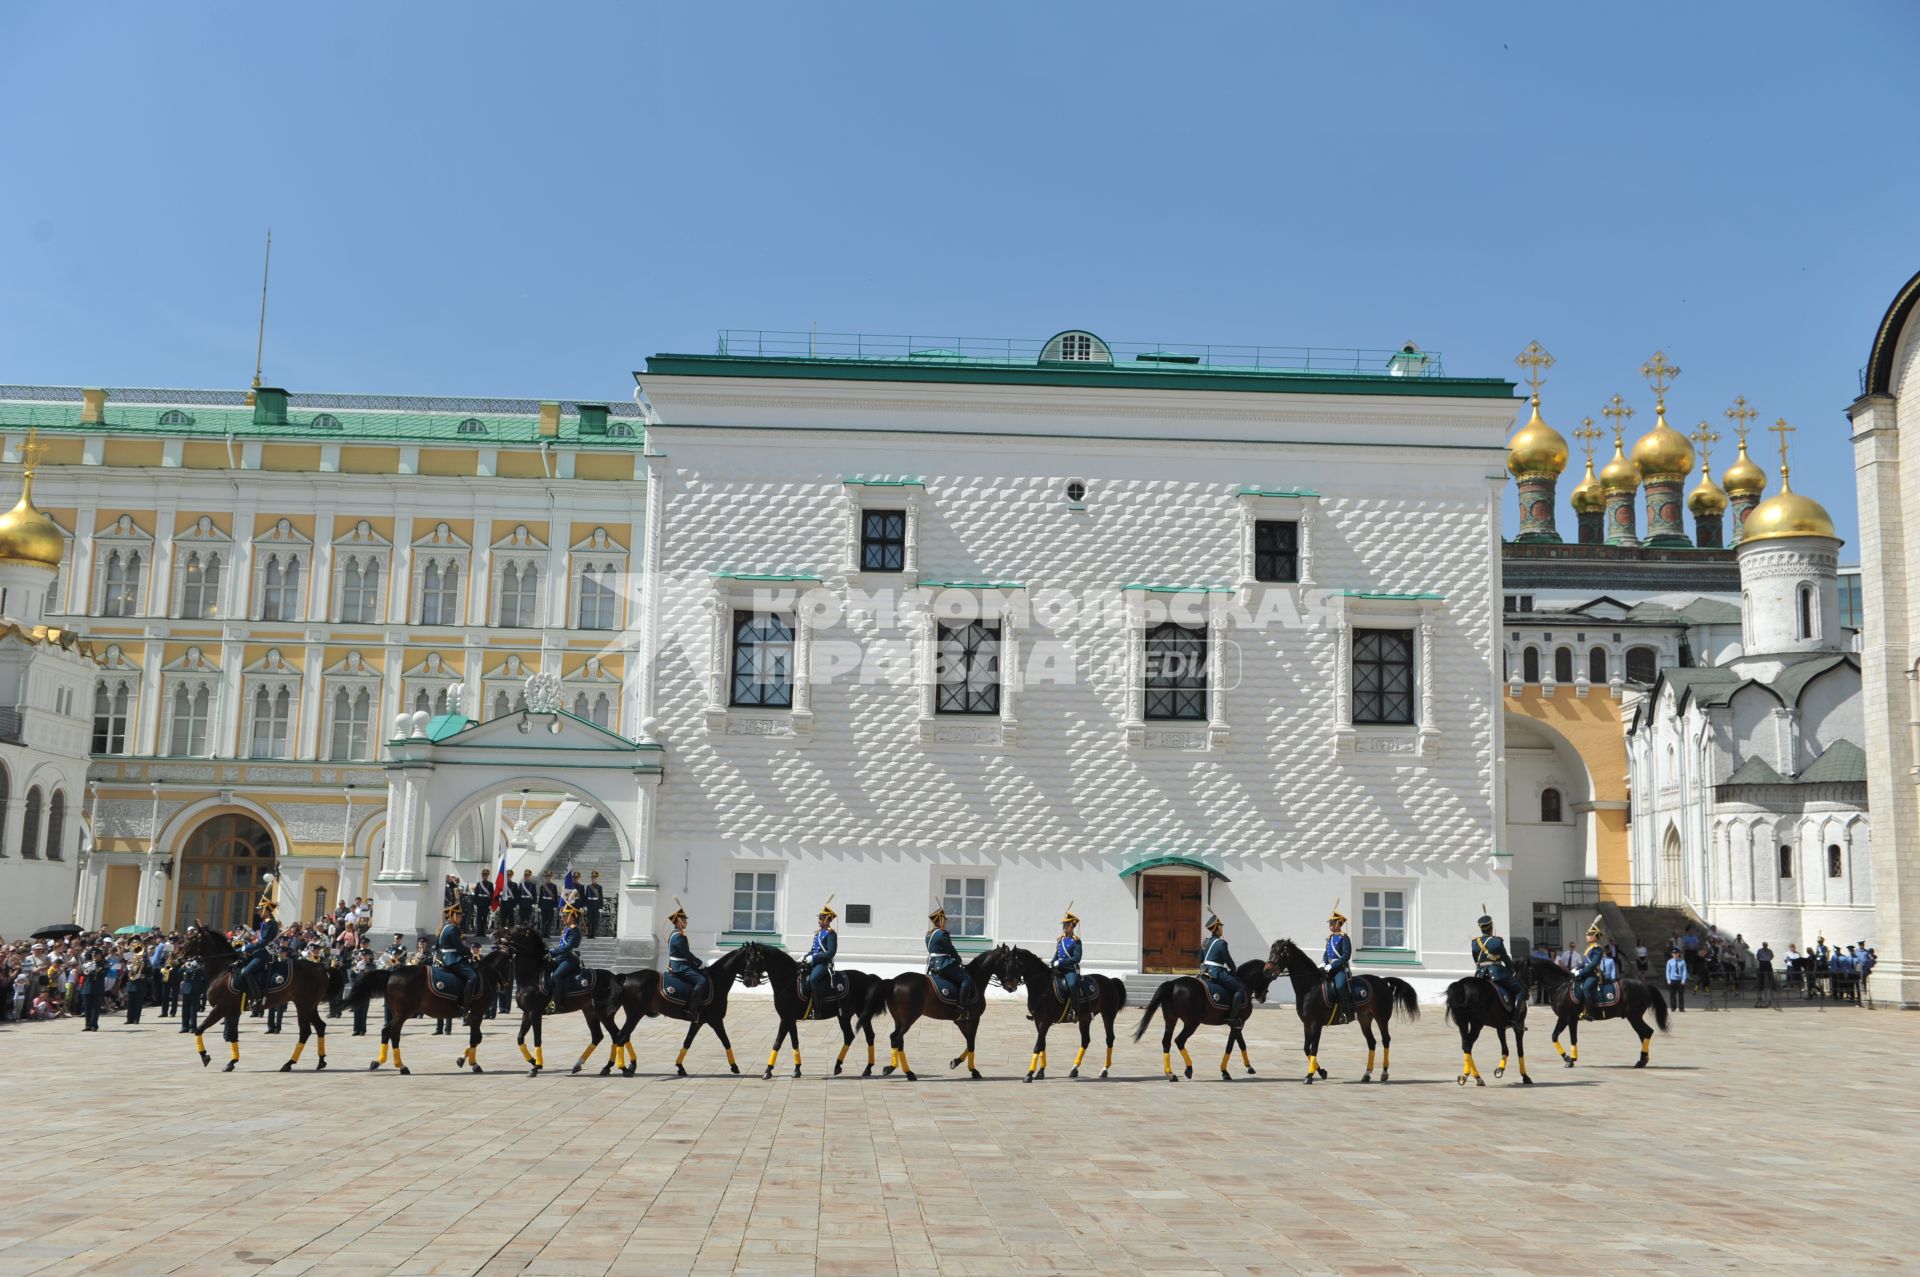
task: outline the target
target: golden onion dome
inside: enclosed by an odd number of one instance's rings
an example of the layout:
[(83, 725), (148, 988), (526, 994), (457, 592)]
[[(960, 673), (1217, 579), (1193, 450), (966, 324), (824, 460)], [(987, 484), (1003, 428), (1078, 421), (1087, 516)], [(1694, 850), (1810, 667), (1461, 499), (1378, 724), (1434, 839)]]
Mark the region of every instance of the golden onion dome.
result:
[(23, 488), (16, 507), (0, 517), (0, 562), (33, 564), (56, 570), (64, 557), (65, 537), (52, 519), (34, 506), (31, 497), (32, 470), (28, 469), (23, 472)]
[(1537, 394), (1531, 398), (1531, 418), (1511, 439), (1507, 467), (1515, 477), (1542, 475), (1559, 476), (1564, 470), (1570, 456), (1566, 439), (1544, 421), (1539, 411), (1539, 398)]
[(1641, 474), (1649, 479), (1683, 477), (1691, 472), (1695, 457), (1693, 447), (1686, 437), (1665, 424), (1663, 403), (1658, 406), (1655, 426), (1634, 444), (1631, 455)]
[(1703, 467), (1703, 477), (1687, 497), (1687, 508), (1697, 517), (1717, 517), (1725, 514), (1729, 503), (1728, 495), (1714, 480), (1709, 469)]
[(1724, 477), (1725, 491), (1732, 496), (1750, 496), (1757, 497), (1766, 489), (1767, 479), (1765, 471), (1748, 457), (1746, 441), (1740, 440), (1738, 459), (1727, 468)]
[(1586, 462), (1585, 475), (1572, 491), (1570, 501), (1575, 511), (1582, 514), (1603, 512), (1605, 504), (1605, 496), (1600, 481), (1595, 477), (1590, 456)]
[(1741, 527), (1740, 540), (1742, 545), (1752, 541), (1807, 536), (1838, 538), (1831, 517), (1821, 504), (1812, 498), (1790, 491), (1787, 469), (1782, 465), (1781, 492), (1752, 508)]
[(1633, 492), (1640, 486), (1641, 472), (1635, 462), (1623, 455), (1621, 440), (1617, 436), (1614, 456), (1601, 470), (1599, 480), (1603, 493)]

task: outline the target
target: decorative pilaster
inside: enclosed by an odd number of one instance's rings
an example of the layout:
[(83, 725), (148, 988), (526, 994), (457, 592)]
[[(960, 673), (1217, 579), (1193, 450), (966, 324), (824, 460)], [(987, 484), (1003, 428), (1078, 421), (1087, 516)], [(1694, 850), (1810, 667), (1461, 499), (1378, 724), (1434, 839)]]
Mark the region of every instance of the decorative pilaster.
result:
[(1659, 475), (1645, 477), (1644, 484), (1647, 512), (1647, 531), (1644, 543), (1650, 547), (1684, 547), (1692, 544), (1687, 535), (1683, 514), (1682, 491), (1684, 476)]
[(1637, 531), (1634, 489), (1607, 493), (1605, 515), (1605, 543), (1611, 545), (1636, 546), (1641, 544)]

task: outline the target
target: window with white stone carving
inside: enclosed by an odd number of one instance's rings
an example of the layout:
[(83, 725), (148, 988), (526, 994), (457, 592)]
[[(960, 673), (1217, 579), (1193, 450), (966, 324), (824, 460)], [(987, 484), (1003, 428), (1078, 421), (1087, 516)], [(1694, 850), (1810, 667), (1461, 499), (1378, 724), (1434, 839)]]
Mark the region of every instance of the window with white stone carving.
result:
[(206, 757), (209, 751), (211, 712), (214, 696), (214, 687), (210, 679), (176, 679), (169, 684), (168, 755), (175, 757)]
[(732, 673), (729, 705), (756, 708), (791, 708), (794, 678), (794, 622), (791, 614), (766, 613), (736, 608), (732, 620)]
[(1365, 753), (1426, 754), (1439, 737), (1434, 708), (1435, 634), (1441, 601), (1434, 595), (1367, 595), (1346, 598), (1336, 668), (1336, 738), (1340, 748)]
[(935, 713), (949, 715), (1000, 715), (1001, 690), (1000, 669), (1001, 625), (995, 620), (937, 622), (936, 653)]
[(252, 686), (249, 701), (248, 757), (282, 759), (287, 757), (293, 710), (297, 694), (292, 684), (284, 682), (256, 684)]
[(113, 548), (107, 552), (103, 566), (103, 591), (99, 613), (105, 617), (130, 617), (138, 614), (140, 584), (144, 567), (144, 560), (140, 550)]
[(1023, 594), (1016, 583), (989, 587), (943, 584), (911, 596), (902, 620), (913, 643), (914, 684), (920, 695), (920, 722), (922, 739), (961, 745), (991, 745), (1013, 741), (1018, 729), (1016, 710), (1018, 680), (1019, 622), (1024, 613)]
[(1353, 645), (1353, 720), (1356, 725), (1412, 725), (1415, 721), (1414, 637), (1411, 631), (1400, 629), (1355, 629)]
[(458, 625), (464, 622), (464, 584), (470, 546), (442, 521), (426, 536), (415, 541), (414, 548), (412, 591), (412, 612), (423, 625)]
[(583, 691), (575, 694), (571, 712), (577, 717), (592, 722), (599, 727), (611, 729), (613, 700), (606, 691), (590, 694)]
[(475, 718), (494, 718), (521, 711), (526, 707), (525, 694), (525, 682), (534, 672), (518, 654), (510, 654), (483, 679), (481, 690), (485, 711), (473, 713)]
[(538, 625), (538, 609), (540, 569), (537, 563), (529, 560), (508, 560), (500, 566), (496, 624), (512, 628)]
[(1240, 518), (1239, 541), (1240, 585), (1243, 590), (1313, 583), (1313, 535), (1318, 516), (1319, 496), (1311, 491), (1280, 488), (1246, 488), (1237, 493)]
[(370, 683), (343, 684), (333, 686), (331, 697), (328, 758), (340, 761), (365, 761), (371, 758), (372, 736), (372, 719), (377, 697), (377, 686)]
[(348, 532), (334, 539), (329, 603), (331, 616), (342, 623), (375, 624), (383, 622), (391, 549), (390, 543), (375, 531), (368, 520), (359, 520)]
[(179, 562), (178, 616), (183, 619), (210, 619), (219, 616), (223, 565), (222, 557), (217, 550), (190, 549)]
[(563, 701), (574, 715), (611, 731), (619, 731), (620, 678), (605, 667), (598, 657), (590, 658), (578, 669), (565, 677), (563, 684)]
[(436, 716), (447, 712), (450, 686), (457, 680), (457, 673), (446, 665), (438, 652), (429, 652), (419, 664), (404, 672), (404, 707), (410, 712), (423, 710)]
[(1209, 706), (1208, 642), (1206, 627), (1165, 622), (1148, 629), (1143, 636), (1142, 674), (1143, 678), (1143, 715), (1146, 720), (1205, 721)]
[(1230, 680), (1222, 676), (1231, 591), (1183, 587), (1136, 587), (1126, 591), (1130, 624), (1127, 651), (1127, 692), (1125, 724), (1130, 744), (1152, 748), (1209, 749), (1228, 733), (1226, 686)]
[(846, 521), (844, 571), (849, 575), (874, 574), (910, 583), (919, 571), (918, 527), (925, 486), (917, 479), (854, 478), (843, 481)]
[(89, 752), (104, 755), (118, 755), (125, 753), (130, 714), (134, 696), (132, 679), (124, 677), (98, 679), (94, 691), (92, 739)]
[(584, 630), (616, 630), (621, 625), (619, 599), (626, 568), (626, 548), (612, 539), (604, 527), (596, 527), (590, 535), (572, 547), (573, 616), (577, 628)]
[(287, 518), (279, 518), (264, 532), (253, 539), (253, 617), (258, 620), (280, 622), (304, 619), (304, 603), (307, 566), (310, 558), (311, 542), (295, 529)]

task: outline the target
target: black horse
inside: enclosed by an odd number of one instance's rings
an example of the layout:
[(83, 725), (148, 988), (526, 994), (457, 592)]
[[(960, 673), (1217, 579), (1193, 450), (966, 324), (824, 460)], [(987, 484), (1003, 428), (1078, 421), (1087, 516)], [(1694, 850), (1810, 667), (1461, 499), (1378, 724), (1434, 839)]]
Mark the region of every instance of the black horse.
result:
[(964, 965), (972, 983), (972, 995), (964, 1007), (958, 1007), (937, 993), (931, 976), (914, 971), (879, 980), (870, 992), (864, 1013), (871, 1019), (884, 1009), (891, 1013), (895, 1026), (890, 1034), (891, 1063), (883, 1069), (883, 1077), (899, 1070), (910, 1082), (918, 1079), (908, 1063), (904, 1045), (906, 1033), (919, 1018), (953, 1021), (964, 1036), (963, 1052), (950, 1061), (949, 1069), (965, 1064), (971, 1079), (978, 1080), (982, 1077), (974, 1062), (975, 1041), (985, 1004), (984, 967), (991, 953), (982, 952)]
[[(542, 1039), (543, 1019), (548, 1010), (550, 999), (546, 944), (539, 931), (530, 925), (502, 929), (498, 942), (512, 957), (517, 998), (522, 1014), (516, 1045), (531, 1068), (529, 1076), (536, 1076), (545, 1067)], [(610, 1000), (614, 981), (610, 971), (587, 969), (590, 982), (587, 988), (568, 992), (558, 1001), (561, 1014), (577, 1011), (583, 1015), (591, 1036), (591, 1042), (570, 1071), (577, 1075), (599, 1048), (609, 1012), (606, 1003)], [(525, 1043), (530, 1030), (534, 1044), (531, 1053)]]
[(770, 983), (779, 1025), (763, 1077), (771, 1079), (782, 1042), (792, 1039), (793, 1077), (803, 1076), (797, 1025), (802, 1019), (837, 1020), (844, 1039), (832, 1071), (840, 1075), (853, 1040), (856, 1021), (866, 1040), (868, 1059), (863, 1077), (873, 1071), (875, 1036), (869, 1002), (880, 977), (854, 969), (836, 968), (835, 974), (845, 983), (845, 993), (834, 1006), (817, 1007), (810, 992), (803, 992), (799, 985), (799, 963), (784, 951), (755, 944), (741, 975), (741, 984), (754, 988), (764, 979)]
[(1078, 1077), (1080, 1066), (1089, 1047), (1093, 1020), (1098, 1015), (1104, 1022), (1107, 1054), (1099, 1076), (1106, 1079), (1112, 1064), (1115, 1018), (1128, 1002), (1125, 984), (1121, 979), (1097, 974), (1082, 975), (1081, 980), (1097, 990), (1097, 998), (1068, 1007), (1055, 991), (1052, 970), (1039, 956), (1019, 946), (1001, 945), (993, 951), (984, 969), (1009, 992), (1016, 992), (1025, 983), (1029, 1015), (1035, 1026), (1036, 1038), (1025, 1082), (1045, 1079), (1048, 1030), (1055, 1024), (1071, 1020), (1078, 1023), (1081, 1044), (1068, 1077)]
[[(730, 1071), (737, 1075), (740, 1071), (724, 1024), (731, 987), (750, 961), (762, 961), (755, 952), (763, 947), (751, 942), (729, 952), (704, 968), (709, 987), (709, 998), (699, 1010), (700, 1019), (692, 1022), (686, 1003), (668, 994), (661, 973), (649, 969), (615, 977), (605, 1015), (613, 1034), (616, 1055), (602, 1075), (617, 1061), (626, 1075), (631, 1077), (637, 1065), (630, 1043), (633, 1029), (640, 1020), (651, 1015), (690, 1022), (675, 1062), (676, 1076), (687, 1077), (683, 1062), (701, 1027), (709, 1025), (723, 1046)], [(624, 1018), (613, 1026), (614, 1011), (624, 1012)]]
[[(1635, 979), (1618, 979), (1619, 996), (1612, 1005), (1596, 1008), (1584, 1008), (1573, 999), (1573, 976), (1545, 959), (1533, 959), (1534, 975), (1548, 991), (1548, 1006), (1557, 1014), (1552, 1043), (1567, 1067), (1573, 1067), (1578, 1061), (1578, 1024), (1582, 1018), (1593, 1020), (1626, 1019), (1631, 1023), (1639, 1040), (1640, 1054), (1634, 1068), (1645, 1068), (1649, 1062), (1654, 1030), (1647, 1022), (1649, 1014), (1660, 1032), (1668, 1031), (1669, 1011), (1663, 994), (1655, 985)], [(1569, 1032), (1570, 1050), (1559, 1041), (1562, 1030)]]
[[(220, 931), (196, 925), (181, 943), (179, 958), (199, 958), (210, 976), (206, 998), (207, 1016), (194, 1024), (194, 1045), (204, 1067), (212, 1058), (205, 1048), (203, 1034), (216, 1023), (221, 1023), (230, 1054), (224, 1071), (233, 1072), (239, 1060), (239, 1021), (245, 999), (233, 983), (242, 956)], [(281, 1067), (281, 1072), (292, 1072), (312, 1035), (317, 1035), (315, 1071), (326, 1069), (325, 1019), (319, 1009), (323, 998), (337, 995), (345, 980), (345, 969), (294, 957), (286, 983), (260, 996), (257, 1003), (269, 1008), (291, 1003), (297, 1012), (298, 1038), (290, 1058)]]
[(432, 990), (428, 965), (397, 966), (381, 974), (383, 979), (370, 972), (355, 982), (350, 999), (355, 1006), (369, 999), (374, 991), (384, 992), (385, 1018), (380, 1034), (379, 1055), (367, 1068), (375, 1072), (387, 1062), (390, 1048), (394, 1065), (403, 1076), (411, 1073), (402, 1060), (401, 1038), (404, 1025), (415, 1016), (425, 1015), (435, 1019), (461, 1019), (467, 1024), (469, 1044), (457, 1059), (456, 1068), (465, 1066), (476, 1073), (483, 1072), (477, 1058), (482, 1022), (499, 983), (510, 976), (506, 951), (495, 947), (474, 963), (480, 982), (465, 1006)]
[(1459, 1028), (1463, 1055), (1463, 1069), (1457, 1080), (1463, 1087), (1470, 1079), (1480, 1086), (1485, 1086), (1472, 1054), (1475, 1041), (1485, 1027), (1494, 1029), (1500, 1042), (1501, 1058), (1495, 1072), (1496, 1079), (1504, 1076), (1509, 1057), (1507, 1035), (1511, 1029), (1517, 1054), (1520, 1082), (1531, 1085), (1534, 1081), (1526, 1071), (1524, 1037), (1528, 1000), (1524, 990), (1510, 1011), (1492, 981), (1485, 977), (1476, 975), (1455, 981), (1446, 989), (1447, 1019)]
[[(1185, 1045), (1194, 1032), (1203, 1025), (1229, 1024), (1230, 1029), (1220, 1065), (1221, 1080), (1232, 1081), (1228, 1066), (1237, 1041), (1246, 1073), (1254, 1074), (1244, 1036), (1244, 1023), (1229, 1020), (1230, 1011), (1215, 1006), (1204, 983), (1196, 976), (1180, 976), (1162, 983), (1153, 995), (1132, 1037), (1137, 1043), (1143, 1036), (1157, 1011), (1163, 1015), (1163, 1070), (1167, 1081), (1178, 1081), (1171, 1067), (1171, 1051), (1177, 1047), (1185, 1064), (1185, 1077), (1193, 1077), (1193, 1063)], [(1236, 976), (1254, 999), (1264, 1003), (1273, 976), (1260, 960), (1252, 960), (1237, 967)], [(1182, 1027), (1175, 1038), (1175, 1021)]]
[[(1306, 1084), (1329, 1076), (1317, 1059), (1323, 1028), (1340, 1021), (1338, 1007), (1331, 1001), (1320, 967), (1290, 940), (1282, 939), (1273, 943), (1267, 965), (1270, 972), (1285, 971), (1293, 985), (1296, 1009), (1303, 1026), (1303, 1052), (1307, 1058)], [(1352, 975), (1354, 1009), (1350, 1019), (1360, 1024), (1368, 1049), (1367, 1067), (1360, 1081), (1371, 1083), (1375, 1052), (1375, 1027), (1379, 1030), (1381, 1082), (1389, 1080), (1391, 1037), (1389, 1023), (1397, 1005), (1409, 1021), (1419, 1019), (1418, 995), (1411, 985), (1395, 976)]]

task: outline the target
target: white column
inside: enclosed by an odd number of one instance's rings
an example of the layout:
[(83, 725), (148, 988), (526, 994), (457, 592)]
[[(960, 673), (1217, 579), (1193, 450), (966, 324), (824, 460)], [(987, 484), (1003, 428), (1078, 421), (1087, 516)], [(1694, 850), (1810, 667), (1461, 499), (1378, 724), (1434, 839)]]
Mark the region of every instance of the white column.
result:
[(173, 578), (174, 540), (177, 512), (169, 507), (156, 511), (153, 548), (151, 557), (149, 587), (144, 615), (151, 618), (167, 618), (170, 614)]
[(571, 524), (562, 516), (557, 515), (548, 525), (548, 554), (544, 570), (546, 579), (542, 582), (540, 624), (549, 629), (565, 629), (570, 621), (567, 614), (569, 549), (572, 539)]
[(387, 605), (384, 619), (391, 625), (403, 625), (411, 623), (412, 542), (414, 538), (413, 518), (409, 513), (396, 516), (392, 543), (391, 568), (387, 583)]
[(142, 653), (136, 715), (130, 753), (152, 755), (160, 753), (164, 736), (165, 704), (162, 669), (163, 644), (158, 640), (146, 642)]
[(313, 629), (306, 632), (307, 643), (302, 658), (302, 677), (297, 737), (290, 757), (297, 759), (320, 759), (324, 717), (323, 681), (324, 649), (322, 642), (324, 631)]
[(329, 621), (331, 617), (334, 516), (330, 511), (317, 514), (309, 570), (305, 585), (306, 602), (301, 615), (304, 620)]
[(86, 614), (91, 596), (89, 579), (95, 544), (94, 531), (98, 515), (96, 506), (89, 504), (76, 507), (70, 557), (62, 577), (64, 598), (58, 602), (63, 611), (69, 615)]
[(221, 616), (229, 623), (248, 619), (251, 598), (250, 591), (251, 569), (253, 555), (254, 515), (252, 511), (236, 511), (233, 517), (230, 569), (222, 584)]
[(489, 604), (493, 556), (491, 546), (493, 538), (493, 521), (488, 518), (476, 518), (474, 522), (465, 614), (463, 619), (467, 625), (485, 626), (491, 623)]

